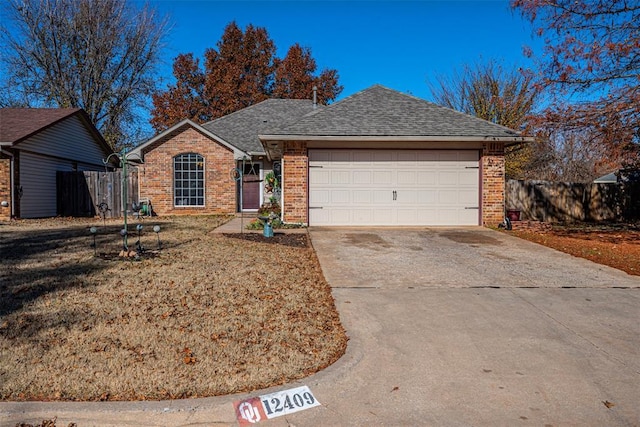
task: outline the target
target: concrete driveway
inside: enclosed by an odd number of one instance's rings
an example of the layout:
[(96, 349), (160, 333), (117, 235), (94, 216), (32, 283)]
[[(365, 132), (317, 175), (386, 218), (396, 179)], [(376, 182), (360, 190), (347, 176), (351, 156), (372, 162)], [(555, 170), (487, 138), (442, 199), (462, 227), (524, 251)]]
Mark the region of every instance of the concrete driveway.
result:
[(341, 425), (532, 426), (640, 425), (640, 278), (487, 229), (471, 228), (463, 229), (311, 229), (311, 234), (323, 271), (333, 291), (344, 324), (352, 340), (346, 358), (320, 375), (316, 387), (325, 409), (317, 411), (312, 421), (301, 417), (292, 422), (297, 425), (329, 425), (342, 413)]
[(309, 386), (322, 406), (258, 424), (270, 426), (639, 426), (640, 418), (640, 278), (492, 231), (480, 228), (422, 229), (310, 229), (311, 238), (350, 339), (346, 355), (328, 369), (296, 383), (246, 395), (164, 402), (106, 403), (0, 403), (0, 425), (14, 425), (23, 413), (37, 418), (59, 416), (59, 426), (74, 420), (80, 426), (102, 425), (188, 426), (236, 425), (232, 401), (305, 384)]

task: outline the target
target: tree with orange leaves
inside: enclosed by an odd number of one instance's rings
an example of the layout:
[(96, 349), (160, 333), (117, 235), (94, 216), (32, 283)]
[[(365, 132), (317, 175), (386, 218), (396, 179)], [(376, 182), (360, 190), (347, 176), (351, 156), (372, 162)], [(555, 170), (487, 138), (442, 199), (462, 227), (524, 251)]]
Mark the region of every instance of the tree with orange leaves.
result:
[(343, 87), (338, 84), (338, 79), (337, 70), (324, 69), (319, 76), (313, 76), (317, 68), (316, 62), (311, 55), (311, 50), (296, 43), (289, 50), (283, 60), (278, 61), (275, 72), (275, 80), (272, 96), (278, 98), (301, 99), (309, 99), (309, 89), (315, 86), (317, 89), (317, 101), (321, 104), (326, 104), (330, 101), (336, 98), (338, 94), (342, 91)]
[(325, 104), (334, 100), (343, 88), (338, 83), (337, 70), (323, 70), (319, 76), (314, 75), (317, 67), (310, 50), (296, 44), (290, 48), (285, 58), (281, 60), (275, 56), (276, 48), (265, 28), (249, 25), (244, 31), (233, 21), (225, 29), (216, 49), (206, 49), (204, 60), (204, 71), (200, 67), (199, 61), (190, 54), (181, 54), (174, 61), (173, 73), (177, 83), (153, 95), (152, 126), (159, 132), (186, 118), (202, 123), (228, 114), (272, 97), (302, 99), (311, 98), (313, 85), (317, 86), (319, 102)]

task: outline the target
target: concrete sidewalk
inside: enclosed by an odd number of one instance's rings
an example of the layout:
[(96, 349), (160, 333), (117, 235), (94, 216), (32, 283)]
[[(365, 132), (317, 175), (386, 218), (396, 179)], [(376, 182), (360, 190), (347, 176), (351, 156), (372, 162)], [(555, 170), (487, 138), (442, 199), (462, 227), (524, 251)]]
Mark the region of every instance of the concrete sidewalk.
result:
[[(257, 218), (257, 214), (244, 214), (244, 217), (239, 215), (234, 218), (230, 221), (218, 227), (213, 231), (216, 233), (223, 233), (227, 234), (238, 233), (258, 233), (262, 234), (264, 230), (249, 230), (246, 228), (248, 224)], [(292, 228), (290, 229), (275, 229), (273, 234), (278, 234), (282, 233), (286, 234), (293, 233), (308, 233), (307, 228)]]
[[(12, 426), (23, 421), (33, 422), (58, 416), (58, 427), (75, 421), (80, 426), (191, 426), (236, 425), (232, 401), (307, 384), (322, 406), (260, 423), (265, 426), (624, 426), (640, 426), (640, 279), (568, 255), (486, 229), (448, 230), (310, 230), (310, 235), (350, 339), (346, 354), (334, 365), (299, 382), (253, 393), (212, 398), (161, 402), (51, 403), (0, 403), (0, 425)], [(498, 268), (506, 261), (500, 257), (509, 257), (514, 268)], [(397, 277), (404, 269), (420, 273)], [(495, 280), (499, 288), (486, 285)]]

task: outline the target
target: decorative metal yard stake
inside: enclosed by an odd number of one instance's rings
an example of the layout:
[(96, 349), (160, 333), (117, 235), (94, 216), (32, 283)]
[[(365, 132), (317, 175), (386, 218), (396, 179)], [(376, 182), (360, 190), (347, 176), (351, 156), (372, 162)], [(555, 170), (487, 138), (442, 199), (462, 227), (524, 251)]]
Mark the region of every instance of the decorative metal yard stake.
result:
[[(128, 232), (126, 228), (126, 220), (125, 223), (125, 228), (121, 229), (120, 234), (122, 236), (123, 240), (123, 251), (127, 253), (128, 254), (129, 249), (128, 251), (127, 238)], [(124, 255), (127, 256), (129, 255)]]
[(162, 249), (161, 248), (161, 242), (159, 237), (159, 233), (161, 229), (159, 225), (155, 225), (153, 228), (153, 230), (157, 235), (158, 250)]
[(139, 223), (136, 227), (136, 229), (138, 233), (138, 238), (136, 244), (136, 248), (137, 252), (142, 253), (144, 250), (144, 248), (141, 243), (141, 232), (143, 228), (144, 227), (140, 224)]
[(90, 228), (90, 233), (92, 234), (93, 238), (94, 256), (97, 256), (97, 251), (96, 238), (97, 228), (94, 226)]
[(127, 167), (130, 157), (135, 154), (138, 160), (142, 161), (139, 155), (132, 153), (127, 153), (124, 147), (120, 153), (111, 153), (103, 162), (106, 166), (114, 155), (119, 159), (119, 165), (122, 169), (122, 207), (124, 222), (124, 227), (121, 233), (123, 240), (124, 251), (128, 251), (128, 244), (127, 237), (128, 233), (127, 220), (128, 190), (128, 174)]

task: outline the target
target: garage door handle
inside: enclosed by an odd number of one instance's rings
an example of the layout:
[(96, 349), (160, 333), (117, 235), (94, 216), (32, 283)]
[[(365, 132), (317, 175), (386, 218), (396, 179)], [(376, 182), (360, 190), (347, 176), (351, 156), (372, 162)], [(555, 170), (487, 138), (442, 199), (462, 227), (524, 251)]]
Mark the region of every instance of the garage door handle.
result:
[(393, 199), (394, 201), (397, 200), (397, 191), (394, 190), (393, 193)]
[(480, 208), (478, 207), (465, 207), (465, 209), (473, 209), (477, 210)]
[(323, 209), (323, 207), (314, 207), (310, 206), (309, 209)]

